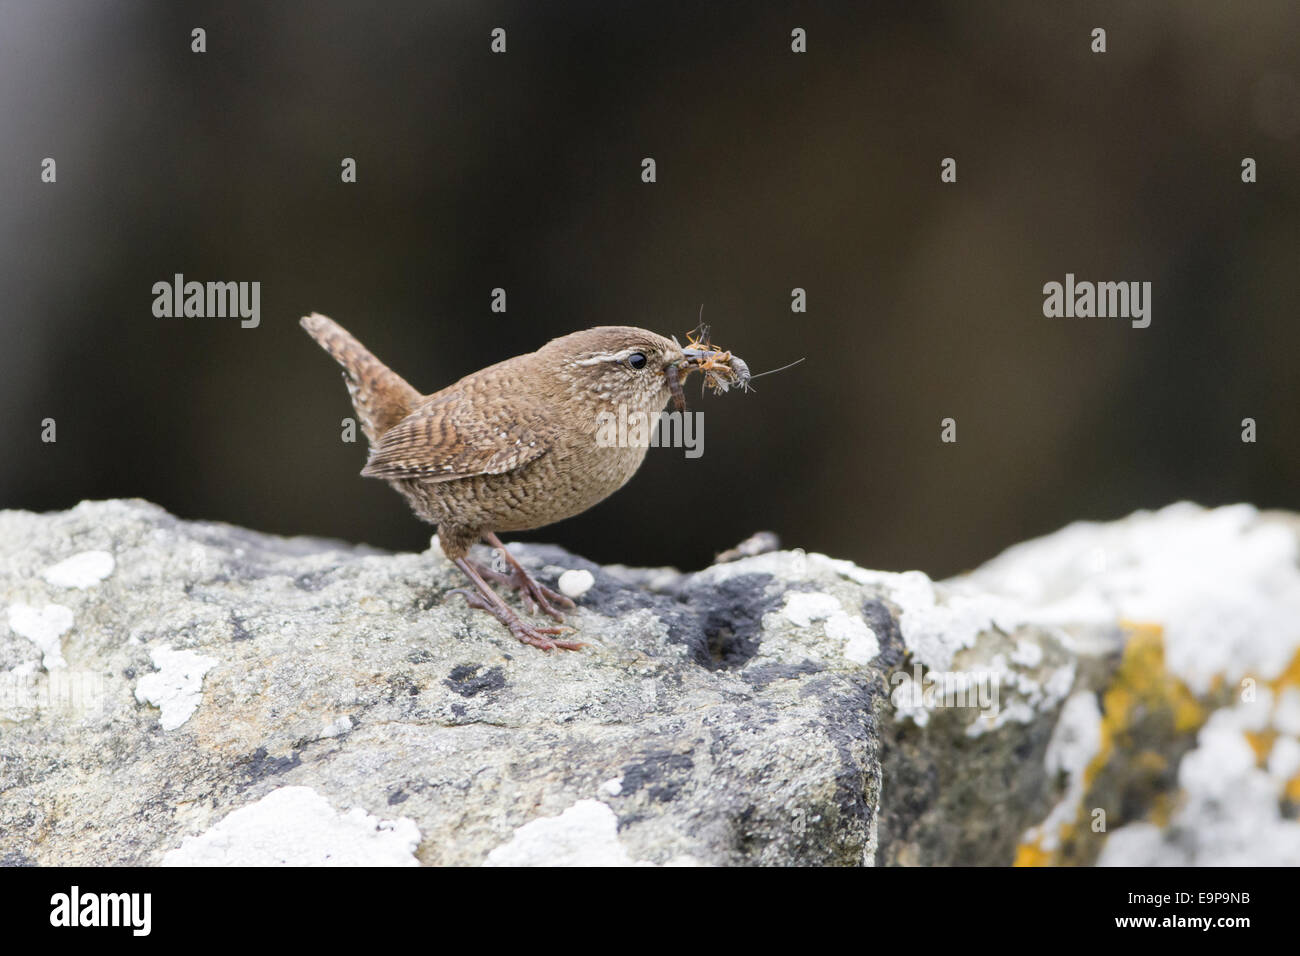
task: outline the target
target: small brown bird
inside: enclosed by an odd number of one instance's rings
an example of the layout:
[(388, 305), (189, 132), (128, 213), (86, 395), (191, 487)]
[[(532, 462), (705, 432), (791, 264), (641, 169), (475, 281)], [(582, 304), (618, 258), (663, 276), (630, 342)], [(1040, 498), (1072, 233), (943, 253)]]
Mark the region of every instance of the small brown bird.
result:
[[(371, 454), (362, 475), (386, 480), (407, 499), (417, 516), (437, 526), (441, 549), (471, 580), (476, 592), (456, 589), (471, 606), (489, 611), (521, 641), (545, 649), (579, 649), (583, 644), (554, 637), (573, 628), (533, 626), (520, 618), (490, 587), (488, 580), (517, 589), (530, 613), (540, 610), (562, 622), (561, 607), (574, 608), (572, 600), (536, 582), (497, 538), (496, 532), (535, 529), (583, 512), (623, 486), (638, 469), (647, 452), (647, 442), (613, 444), (597, 440), (604, 415), (646, 414), (651, 423), (670, 398), (684, 411), (682, 384), (691, 371), (702, 371), (715, 391), (747, 386), (750, 375), (743, 361), (707, 343), (707, 331), (684, 346), (638, 327), (602, 326), (556, 338), (536, 351), (494, 364), (430, 395), (421, 395), (333, 320), (315, 313), (301, 319), (302, 326), (340, 365)], [(469, 559), (470, 546), (480, 538), (501, 552), (512, 573), (502, 574)]]

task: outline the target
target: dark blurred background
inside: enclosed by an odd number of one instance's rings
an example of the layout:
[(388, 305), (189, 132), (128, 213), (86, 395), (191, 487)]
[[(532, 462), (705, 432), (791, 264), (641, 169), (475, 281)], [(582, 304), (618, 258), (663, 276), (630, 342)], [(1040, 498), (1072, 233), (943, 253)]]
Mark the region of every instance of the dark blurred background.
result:
[[(144, 496), (180, 515), (420, 550), (431, 533), (384, 484), (358, 477), (365, 445), (340, 442), (340, 419), (352, 413), (337, 368), (296, 325), (312, 309), (333, 316), (424, 392), (566, 332), (598, 324), (633, 324), (682, 337), (703, 307), (716, 339), (761, 371), (807, 355), (805, 364), (757, 382), (757, 394), (693, 397), (707, 415), (703, 458), (656, 449), (634, 481), (597, 510), (532, 534), (603, 561), (696, 567), (756, 529), (873, 567), (954, 574), (1014, 542), (1081, 518), (1104, 519), (1182, 499), (1300, 508), (1297, 274), (1300, 222), (1300, 3), (1268, 2), (786, 4), (564, 3), (198, 3), (1, 0), (0, 22), (0, 506), (50, 511), (90, 498)], [(1042, 286), (1070, 272), (1082, 279), (1152, 281), (1153, 324), (1142, 331), (1119, 319), (1045, 319)], [(261, 327), (243, 330), (236, 319), (155, 319), (152, 284), (181, 272), (189, 279), (262, 282)], [(939, 442), (941, 418), (958, 420), (958, 444)], [(958, 183), (940, 183), (940, 160), (958, 159)], [(1108, 53), (1090, 53), (1090, 29), (1106, 28)], [(791, 314), (791, 288), (807, 289), (808, 313)], [(505, 27), (509, 52), (492, 55), (489, 32)], [(641, 183), (640, 159), (657, 159), (658, 183)], [(1240, 182), (1244, 156), (1258, 160), (1258, 184)], [(340, 182), (342, 158), (357, 158), (358, 183)], [(507, 289), (508, 313), (489, 311), (491, 289)], [(808, 54), (790, 52), (792, 28), (807, 30)], [(1242, 418), (1258, 420), (1258, 443), (1241, 443)], [(39, 181), (45, 156), (57, 159), (57, 185)], [(191, 53), (191, 28), (207, 29), (207, 53)], [(45, 417), (57, 420), (57, 444), (40, 442)]]

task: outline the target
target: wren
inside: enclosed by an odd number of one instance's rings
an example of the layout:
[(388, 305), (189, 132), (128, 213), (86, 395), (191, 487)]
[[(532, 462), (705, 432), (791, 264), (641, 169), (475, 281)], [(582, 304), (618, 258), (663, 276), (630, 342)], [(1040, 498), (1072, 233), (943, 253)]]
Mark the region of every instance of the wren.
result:
[[(442, 552), (467, 576), (475, 590), (455, 589), (473, 607), (491, 612), (519, 641), (544, 649), (578, 650), (583, 644), (558, 637), (573, 631), (570, 627), (540, 627), (523, 620), (490, 586), (489, 581), (518, 590), (530, 615), (540, 611), (562, 623), (561, 608), (574, 608), (572, 600), (537, 582), (503, 545), (496, 533), (537, 529), (583, 512), (625, 485), (643, 462), (649, 443), (624, 448), (596, 441), (601, 412), (645, 413), (652, 420), (671, 398), (684, 410), (682, 383), (692, 371), (701, 371), (714, 390), (748, 386), (749, 373), (744, 361), (693, 337), (684, 348), (674, 340), (636, 327), (602, 326), (556, 338), (536, 351), (499, 362), (429, 395), (421, 394), (330, 318), (314, 313), (301, 319), (301, 326), (344, 368), (344, 379), (370, 450), (362, 476), (383, 479), (403, 495), (418, 517), (436, 526)], [(470, 559), (470, 548), (480, 538), (500, 552), (511, 572), (503, 574)]]

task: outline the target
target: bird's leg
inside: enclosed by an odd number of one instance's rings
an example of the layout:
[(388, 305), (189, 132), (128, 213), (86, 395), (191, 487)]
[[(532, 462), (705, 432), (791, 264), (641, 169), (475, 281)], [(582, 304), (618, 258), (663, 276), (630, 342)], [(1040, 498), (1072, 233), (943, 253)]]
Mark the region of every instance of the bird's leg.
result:
[(519, 641), (547, 650), (556, 649), (577, 650), (586, 645), (579, 642), (556, 640), (546, 636), (572, 632), (572, 628), (562, 627), (536, 627), (525, 622), (495, 593), (471, 563), (466, 558), (457, 558), (453, 561), (468, 576), (475, 586), (477, 593), (462, 589), (453, 589), (450, 593), (459, 594), (464, 597), (470, 607), (487, 611), (497, 618)]
[(513, 570), (510, 575), (502, 575), (498, 572), (492, 572), (492, 576), (504, 584), (508, 584), (519, 591), (530, 613), (535, 613), (539, 607), (542, 611), (558, 621), (563, 621), (563, 616), (554, 605), (570, 609), (576, 606), (571, 599), (537, 582), (509, 551), (493, 532), (485, 532), (482, 536), (484, 540), (499, 551)]
[(467, 559), (481, 577), (492, 584), (509, 588), (519, 592), (529, 614), (536, 614), (538, 610), (537, 603), (520, 582), (518, 575), (512, 571), (509, 575), (482, 563)]
[(494, 584), (513, 588), (515, 585), (515, 578), (511, 575), (503, 573), (480, 562), (470, 560), (469, 562), (481, 576), (488, 582)]
[[(570, 599), (549, 589), (537, 582), (520, 569), (507, 574), (479, 562), (468, 560), (482, 578), (494, 585), (508, 587), (518, 592), (529, 614), (536, 614), (541, 609), (558, 621), (563, 622), (563, 616), (552, 606), (552, 602), (569, 607), (574, 606)], [(530, 587), (538, 588), (535, 593)]]

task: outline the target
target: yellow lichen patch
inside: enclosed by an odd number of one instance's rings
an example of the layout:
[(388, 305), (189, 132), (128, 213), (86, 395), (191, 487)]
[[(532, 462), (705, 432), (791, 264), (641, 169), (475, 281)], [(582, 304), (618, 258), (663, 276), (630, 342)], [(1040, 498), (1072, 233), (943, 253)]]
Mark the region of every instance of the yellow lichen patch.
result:
[(1180, 680), (1178, 684), (1182, 691), (1174, 701), (1175, 730), (1180, 733), (1191, 733), (1199, 729), (1207, 718), (1206, 710), (1202, 705), (1192, 694)]
[(1284, 790), (1284, 795), (1286, 799), (1294, 803), (1300, 803), (1300, 773), (1288, 780)]
[[(1101, 697), (1101, 721), (1098, 750), (1083, 771), (1083, 795), (1075, 821), (1061, 828), (1060, 849), (1051, 854), (1052, 863), (1093, 864), (1102, 844), (1088, 825), (1089, 807), (1106, 809), (1108, 828), (1143, 820), (1166, 827), (1179, 800), (1174, 765), (1208, 717), (1208, 710), (1184, 682), (1167, 669), (1162, 625), (1142, 622), (1121, 622), (1127, 637), (1121, 659)], [(1130, 818), (1120, 819), (1126, 807)]]
[(1149, 821), (1162, 829), (1167, 826), (1177, 805), (1178, 801), (1175, 795), (1167, 792), (1155, 794), (1149, 814)]
[(1021, 843), (1017, 848), (1013, 866), (1020, 867), (1039, 867), (1052, 865), (1056, 862), (1053, 855), (1042, 849), (1038, 841), (1031, 843)]
[(1266, 765), (1270, 753), (1277, 736), (1277, 732), (1271, 729), (1259, 732), (1244, 731), (1245, 738), (1255, 753), (1257, 765), (1262, 767)]
[(1289, 686), (1300, 686), (1300, 649), (1291, 660), (1287, 668), (1277, 678), (1270, 682), (1271, 686), (1277, 691)]
[(1164, 771), (1168, 765), (1168, 761), (1165, 756), (1154, 750), (1144, 750), (1133, 758), (1132, 764), (1135, 769), (1152, 774), (1158, 774)]
[(1103, 711), (1100, 749), (1085, 771), (1085, 784), (1090, 788), (1098, 773), (1111, 761), (1117, 746), (1123, 744), (1137, 717), (1143, 713), (1166, 709), (1173, 715), (1174, 731), (1180, 734), (1191, 733), (1200, 727), (1206, 719), (1205, 709), (1183, 682), (1166, 671), (1162, 627), (1153, 623), (1120, 622), (1129, 633), (1121, 661), (1109, 688), (1103, 694)]
[(1055, 848), (1049, 850), (1043, 846), (1043, 826), (1032, 828), (1026, 835), (1027, 839), (1018, 844), (1013, 866), (1024, 867), (1068, 865), (1071, 861), (1067, 857), (1066, 848), (1070, 846), (1075, 837), (1077, 826), (1073, 823), (1061, 823), (1057, 830), (1057, 838), (1054, 842)]
[(1082, 772), (1082, 795), (1072, 820), (1059, 826), (1056, 833), (1045, 833), (1041, 826), (1028, 832), (1016, 850), (1016, 866), (1089, 865), (1095, 863), (1105, 836), (1091, 826), (1094, 810), (1104, 810), (1107, 829), (1143, 820), (1165, 828), (1179, 804), (1176, 764), (1195, 741), (1195, 735), (1208, 718), (1208, 704), (1222, 698), (1222, 692), (1200, 700), (1182, 680), (1167, 669), (1162, 625), (1153, 623), (1121, 622), (1127, 637), (1119, 663), (1101, 697), (1101, 715), (1097, 750)]

